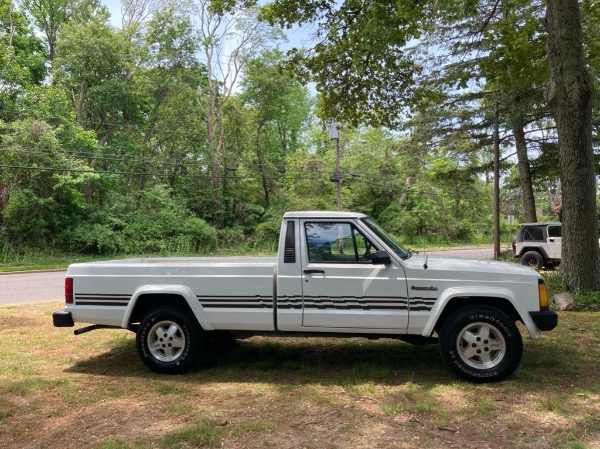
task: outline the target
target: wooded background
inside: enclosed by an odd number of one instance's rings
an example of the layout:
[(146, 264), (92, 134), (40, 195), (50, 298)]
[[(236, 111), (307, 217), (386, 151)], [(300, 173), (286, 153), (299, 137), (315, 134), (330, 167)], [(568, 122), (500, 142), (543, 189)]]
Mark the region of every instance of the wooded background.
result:
[[(543, 1), (509, 0), (418, 2), (327, 1), (278, 1), (267, 5), (249, 1), (216, 1), (124, 0), (120, 27), (111, 26), (108, 10), (96, 0), (0, 0), (0, 250), (18, 251), (26, 247), (101, 254), (128, 253), (209, 252), (220, 246), (245, 245), (266, 251), (273, 250), (284, 210), (336, 209), (335, 142), (328, 138), (331, 119), (341, 122), (343, 209), (368, 213), (406, 244), (428, 241), (492, 242), (493, 117), (496, 110), (500, 118), (502, 243), (509, 243), (511, 229), (505, 217), (514, 214), (517, 222), (556, 217), (562, 201), (556, 124), (543, 94), (548, 78), (546, 7)], [(600, 72), (600, 9), (596, 0), (580, 1), (583, 48), (587, 70), (597, 87)], [(597, 152), (600, 96), (596, 88), (592, 97), (593, 146)], [(299, 23), (303, 41), (285, 44), (283, 29)]]

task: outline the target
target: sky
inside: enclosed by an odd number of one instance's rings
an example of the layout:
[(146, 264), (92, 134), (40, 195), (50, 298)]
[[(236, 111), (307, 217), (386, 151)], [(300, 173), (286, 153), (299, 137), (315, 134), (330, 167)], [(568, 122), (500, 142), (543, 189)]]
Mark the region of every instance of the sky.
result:
[(102, 0), (102, 4), (108, 7), (111, 14), (110, 20), (112, 25), (119, 28), (121, 27), (121, 0)]
[[(287, 36), (288, 42), (284, 42), (279, 45), (279, 48), (284, 51), (288, 50), (294, 47), (303, 47), (307, 46), (309, 33), (306, 30), (306, 28), (295, 27), (290, 30), (284, 30), (285, 35)], [(110, 21), (113, 26), (120, 29), (122, 24), (121, 19), (121, 0), (101, 0), (101, 3), (107, 7), (111, 15)], [(259, 3), (265, 3), (263, 0)]]

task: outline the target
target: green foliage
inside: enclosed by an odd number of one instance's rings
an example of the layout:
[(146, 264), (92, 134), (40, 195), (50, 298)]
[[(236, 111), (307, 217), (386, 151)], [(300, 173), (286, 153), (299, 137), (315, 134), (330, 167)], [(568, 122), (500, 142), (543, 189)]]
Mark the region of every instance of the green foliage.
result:
[(386, 229), (393, 234), (404, 236), (409, 239), (412, 236), (416, 236), (419, 231), (419, 221), (417, 217), (404, 209), (394, 204), (392, 204), (385, 209), (380, 215), (379, 218), (380, 222), (385, 224)]
[(152, 254), (181, 253), (192, 254), (206, 252), (215, 249), (217, 242), (217, 231), (202, 219), (193, 216), (189, 210), (178, 199), (171, 196), (172, 191), (168, 187), (159, 185), (145, 191), (136, 201), (117, 194), (111, 195), (108, 200), (92, 217), (92, 222), (84, 222), (68, 230), (63, 238), (73, 251), (103, 254), (125, 253), (130, 254)]
[(288, 54), (288, 66), (301, 81), (316, 81), (317, 90), (322, 94), (324, 115), (355, 125), (366, 123), (378, 125), (398, 125), (398, 114), (411, 94), (411, 90), (418, 68), (404, 50), (404, 46), (412, 39), (420, 36), (419, 24), (424, 12), (421, 3), (371, 1), (362, 3), (347, 1), (341, 3), (304, 1), (279, 0), (270, 3), (263, 8), (263, 16), (272, 23), (278, 23), (287, 27), (297, 24), (314, 23), (318, 30), (318, 42), (311, 51), (293, 49)]
[(22, 117), (18, 102), (19, 98), (30, 88), (41, 84), (46, 74), (46, 53), (40, 40), (31, 27), (26, 15), (20, 11), (12, 0), (0, 0), (0, 120), (11, 121)]
[[(336, 208), (336, 144), (328, 136), (329, 116), (343, 122), (340, 142), (343, 208), (368, 213), (405, 243), (491, 242), (491, 112), (497, 100), (501, 112), (504, 156), (512, 152), (511, 129), (521, 117), (531, 129), (546, 129), (537, 154), (529, 153), (538, 201), (546, 201), (546, 191), (556, 192), (557, 144), (540, 93), (546, 77), (543, 22), (538, 2), (515, 1), (501, 4), (485, 1), (427, 3), (279, 0), (264, 6), (262, 15), (275, 24), (315, 24), (319, 41), (310, 52), (265, 50), (276, 31), (254, 21), (255, 0), (207, 2), (209, 17), (226, 21), (236, 14), (244, 31), (260, 28), (259, 36), (229, 54), (245, 67), (236, 83), (216, 66), (224, 63), (227, 45), (234, 49), (233, 33), (204, 35), (191, 11), (175, 4), (152, 10), (144, 24), (129, 16), (127, 29), (117, 30), (108, 24), (106, 10), (97, 0), (61, 2), (23, 0), (21, 12), (13, 2), (0, 0), (0, 199), (2, 255), (5, 260), (43, 249), (97, 254), (170, 253), (204, 254), (222, 247), (247, 246), (261, 252), (275, 251), (281, 216), (287, 210), (331, 210)], [(520, 215), (521, 190), (518, 171), (510, 158), (502, 162), (502, 214)], [(597, 53), (597, 12), (589, 0), (582, 3), (590, 71), (600, 73)], [(402, 128), (402, 134), (382, 128), (350, 128), (349, 124), (383, 123)], [(442, 54), (425, 55), (429, 42), (452, 57), (449, 65)], [(512, 229), (502, 221), (502, 241), (508, 243)], [(319, 96), (298, 81), (315, 80)]]
[(235, 247), (240, 245), (240, 243), (245, 241), (244, 229), (240, 226), (231, 227), (223, 228), (217, 230), (217, 238), (219, 247)]
[(84, 222), (66, 231), (63, 236), (67, 248), (71, 251), (79, 253), (104, 254), (111, 254), (118, 253), (123, 246), (123, 238), (119, 233), (114, 231), (108, 224)]
[(249, 245), (256, 250), (272, 252), (277, 250), (277, 246), (281, 224), (281, 215), (273, 213), (269, 213), (264, 219), (264, 221), (257, 226), (255, 232), (250, 238)]
[(3, 212), (4, 230), (9, 239), (19, 243), (36, 244), (51, 244), (55, 234), (51, 231), (56, 231), (60, 223), (60, 216), (58, 204), (53, 198), (41, 198), (29, 189), (18, 190), (13, 192)]

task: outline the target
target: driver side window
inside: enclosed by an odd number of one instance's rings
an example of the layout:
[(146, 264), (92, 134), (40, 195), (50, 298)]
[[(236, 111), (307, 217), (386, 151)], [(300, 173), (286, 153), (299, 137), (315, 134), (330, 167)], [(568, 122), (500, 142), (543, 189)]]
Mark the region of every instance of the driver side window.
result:
[(318, 222), (314, 223), (305, 223), (305, 227), (309, 259), (310, 262), (348, 263), (369, 263), (371, 254), (378, 250), (376, 247), (350, 223), (333, 223)]

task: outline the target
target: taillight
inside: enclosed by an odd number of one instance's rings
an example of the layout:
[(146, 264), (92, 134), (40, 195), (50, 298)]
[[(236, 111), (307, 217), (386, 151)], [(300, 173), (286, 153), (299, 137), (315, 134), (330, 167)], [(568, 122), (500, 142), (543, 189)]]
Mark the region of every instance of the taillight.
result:
[(73, 304), (73, 278), (65, 278), (65, 302), (68, 304)]
[(539, 302), (540, 309), (547, 308), (549, 307), (549, 298), (547, 288), (543, 280), (539, 278), (538, 282)]

